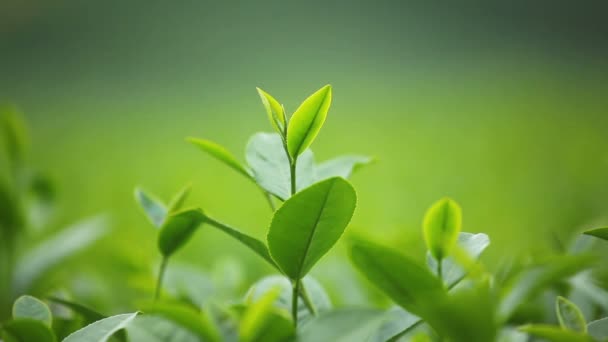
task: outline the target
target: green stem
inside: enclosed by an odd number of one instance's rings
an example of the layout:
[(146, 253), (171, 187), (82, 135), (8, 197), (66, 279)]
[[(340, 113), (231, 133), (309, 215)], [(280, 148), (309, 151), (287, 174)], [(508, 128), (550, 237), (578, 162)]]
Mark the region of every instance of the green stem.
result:
[(298, 320), (298, 299), (300, 291), (300, 281), (296, 281), (293, 283), (292, 300), (292, 316), (295, 330), (296, 328), (297, 330)]
[(168, 258), (164, 256), (161, 262), (156, 286), (154, 298), (156, 302), (160, 297), (162, 285), (162, 283), (167, 266), (168, 262)]
[(439, 280), (443, 283), (442, 265), (442, 261), (441, 258), (438, 262), (437, 267), (437, 272)]
[(291, 185), (291, 195), (293, 196), (296, 192), (296, 161), (295, 158), (291, 164), (290, 162), (290, 167)]
[(302, 281), (300, 281), (301, 283), (300, 288), (301, 286), (300, 294), (300, 298), (302, 299), (308, 310), (313, 316), (317, 316), (317, 311), (309, 295), (307, 290)]

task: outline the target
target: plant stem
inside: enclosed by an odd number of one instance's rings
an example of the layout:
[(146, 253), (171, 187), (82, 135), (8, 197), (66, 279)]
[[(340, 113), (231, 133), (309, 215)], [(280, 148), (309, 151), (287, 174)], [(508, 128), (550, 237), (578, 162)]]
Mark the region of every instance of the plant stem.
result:
[(442, 260), (441, 258), (438, 262), (437, 267), (437, 272), (439, 280), (443, 283), (442, 265)]
[(295, 281), (294, 283), (293, 281), (292, 302), (292, 316), (294, 324), (294, 328), (297, 329), (298, 321), (298, 299), (300, 291), (300, 281)]
[(162, 283), (166, 269), (168, 261), (168, 257), (163, 257), (162, 261), (161, 262), (158, 276), (157, 281), (154, 299), (156, 302), (160, 297), (161, 290), (162, 286)]
[(305, 287), (303, 281), (299, 281), (301, 282), (300, 297), (303, 301), (309, 311), (313, 316), (317, 316), (317, 311)]
[(291, 195), (293, 196), (296, 192), (296, 161), (295, 158), (291, 164), (290, 162), (290, 166), (291, 184)]

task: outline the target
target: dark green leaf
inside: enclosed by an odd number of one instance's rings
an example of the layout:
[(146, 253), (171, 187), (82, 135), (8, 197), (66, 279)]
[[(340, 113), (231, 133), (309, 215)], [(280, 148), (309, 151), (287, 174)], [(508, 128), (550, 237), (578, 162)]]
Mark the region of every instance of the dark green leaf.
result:
[(356, 241), (351, 248), (351, 258), (354, 264), (365, 277), (398, 304), (413, 314), (425, 319), (434, 312), (433, 308), (435, 304), (446, 300), (447, 294), (440, 280), (425, 268), (409, 258), (391, 249), (370, 242)]
[(47, 299), (51, 302), (64, 306), (70, 309), (84, 318), (86, 324), (90, 324), (96, 321), (103, 320), (106, 316), (84, 305), (75, 302), (60, 298), (56, 297), (48, 297)]
[(149, 220), (155, 227), (160, 228), (164, 222), (167, 216), (168, 210), (164, 203), (159, 199), (140, 188), (135, 188), (134, 195), (136, 201), (143, 210), (145, 214)]
[(203, 151), (207, 153), (218, 160), (224, 163), (231, 168), (236, 171), (240, 173), (246, 177), (251, 179), (251, 174), (249, 170), (244, 166), (226, 149), (222, 146), (214, 142), (208, 140), (195, 138), (189, 138), (186, 140), (193, 144)]
[(356, 204), (356, 193), (352, 186), (345, 180), (341, 178), (332, 178), (318, 183), (297, 193), (286, 201), (275, 213), (271, 223), (268, 235), (268, 247), (273, 258), (285, 274), (293, 280), (298, 280), (305, 276), (313, 266), (339, 239), (349, 222), (354, 212)]
[(205, 216), (200, 209), (188, 209), (169, 216), (161, 228), (158, 238), (158, 246), (163, 256), (168, 257), (170, 256), (186, 244), (199, 226), (205, 220)]
[(590, 322), (587, 327), (588, 334), (594, 338), (600, 341), (608, 341), (608, 317), (602, 319)]
[(563, 329), (559, 327), (549, 325), (539, 324), (532, 325), (527, 325), (520, 328), (520, 330), (534, 336), (544, 339), (548, 341), (557, 342), (595, 342), (592, 338), (587, 335), (572, 331)]
[(330, 85), (326, 85), (306, 99), (293, 114), (289, 121), (287, 132), (287, 145), (290, 155), (295, 159), (311, 145), (319, 132), (327, 116), (328, 111), (331, 104), (332, 94), (332, 89)]
[(81, 342), (86, 341), (105, 342), (113, 335), (120, 330), (126, 327), (136, 317), (138, 313), (122, 314), (106, 318), (88, 325), (81, 329), (71, 334), (62, 341), (64, 342)]
[(34, 297), (25, 295), (18, 298), (15, 302), (12, 310), (13, 318), (17, 319), (22, 318), (27, 318), (41, 321), (50, 327), (52, 323), (52, 316), (51, 312), (49, 308), (45, 303)]
[(461, 209), (456, 202), (448, 198), (444, 198), (431, 206), (425, 215), (423, 225), (423, 230), (426, 244), (428, 249), (436, 260), (440, 260), (449, 255), (450, 251), (457, 241), (458, 235), (461, 231), (462, 219)]
[(20, 319), (12, 320), (2, 325), (3, 332), (2, 337), (6, 342), (52, 342), (56, 341), (55, 335), (49, 326), (43, 322), (35, 319), (22, 318)]
[(220, 339), (219, 333), (209, 318), (206, 313), (197, 311), (188, 306), (178, 303), (156, 302), (144, 307), (145, 313), (157, 315), (169, 320), (186, 329), (204, 341), (219, 341)]
[[(250, 139), (246, 148), (246, 160), (252, 170), (253, 177), (259, 186), (270, 193), (283, 200), (288, 199), (291, 195), (291, 184), (290, 163), (279, 134), (275, 133), (256, 133)], [(300, 190), (309, 186), (315, 181), (314, 170), (314, 160), (312, 151), (306, 150), (300, 156), (297, 162), (296, 169), (296, 189)]]
[(382, 311), (370, 309), (341, 309), (339, 310), (326, 312), (321, 314), (302, 327), (298, 334), (297, 342), (316, 342), (325, 341), (340, 342), (363, 341), (369, 341), (384, 321), (384, 314)]
[(277, 132), (283, 134), (286, 123), (286, 119), (283, 107), (278, 101), (269, 94), (259, 88), (256, 88), (266, 111), (270, 122)]
[(361, 167), (371, 162), (372, 158), (364, 156), (352, 155), (345, 156), (341, 156), (318, 164), (315, 168), (315, 176), (318, 181), (333, 177), (342, 177), (346, 179), (350, 178), (353, 173)]
[(289, 316), (288, 311), (273, 307), (279, 296), (281, 291), (278, 287), (269, 290), (246, 308), (240, 323), (239, 330), (240, 341), (247, 342), (280, 342), (285, 340), (294, 334), (294, 328)]
[(589, 230), (584, 232), (584, 234), (596, 237), (604, 240), (608, 240), (608, 227), (604, 227), (602, 228), (598, 228)]
[(556, 300), (556, 313), (561, 327), (566, 329), (580, 333), (586, 333), (587, 329), (587, 324), (585, 319), (582, 313), (578, 307), (572, 302), (563, 297), (558, 296)]
[(173, 213), (181, 209), (183, 205), (190, 193), (192, 186), (193, 185), (189, 184), (184, 187), (176, 194), (173, 197), (169, 203), (167, 207), (168, 207), (168, 211), (169, 213)]

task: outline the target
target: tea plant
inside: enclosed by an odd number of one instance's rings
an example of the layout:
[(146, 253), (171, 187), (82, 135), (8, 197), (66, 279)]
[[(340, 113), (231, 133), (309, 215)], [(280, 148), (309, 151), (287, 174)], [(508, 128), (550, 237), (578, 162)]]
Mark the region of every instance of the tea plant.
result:
[[(262, 342), (297, 341), (301, 342), (350, 341), (372, 342), (395, 341), (534, 341), (536, 337), (551, 341), (608, 341), (608, 293), (596, 284), (594, 271), (599, 267), (598, 256), (592, 252), (590, 236), (579, 236), (569, 249), (548, 258), (512, 258), (493, 273), (481, 260), (482, 253), (491, 245), (487, 234), (463, 232), (463, 210), (453, 199), (444, 198), (431, 205), (422, 219), (422, 230), (426, 252), (426, 266), (394, 247), (385, 246), (359, 234), (350, 234), (345, 238), (352, 263), (367, 280), (396, 304), (389, 308), (334, 308), (324, 287), (308, 273), (343, 236), (355, 210), (357, 195), (348, 178), (360, 167), (372, 161), (367, 156), (349, 155), (317, 163), (310, 148), (327, 118), (332, 98), (332, 87), (325, 86), (306, 99), (290, 117), (274, 97), (259, 88), (258, 92), (274, 133), (255, 133), (246, 145), (244, 163), (219, 144), (205, 139), (187, 138), (190, 143), (244, 177), (259, 189), (273, 214), (264, 242), (197, 207), (184, 207), (192, 187), (186, 186), (167, 201), (139, 187), (135, 189), (135, 199), (157, 234), (157, 244), (160, 260), (154, 288), (146, 300), (136, 299), (131, 313), (108, 316), (61, 296), (38, 292), (40, 300), (27, 294), (32, 289), (20, 288), (5, 298), (6, 303), (13, 300), (11, 319), (4, 317), (0, 337), (5, 341), (149, 341), (231, 341)], [(274, 273), (252, 284), (243, 297), (223, 299), (200, 295), (207, 279), (194, 268), (182, 268), (173, 258), (196, 234), (204, 236), (206, 229), (217, 229), (250, 250), (273, 269)], [(12, 230), (16, 224), (17, 203), (3, 199), (3, 223)], [(18, 126), (11, 124), (7, 132), (9, 157), (22, 148), (17, 142)], [(601, 228), (584, 233), (604, 240), (608, 239), (608, 230)], [(66, 310), (74, 314), (66, 318), (59, 313)], [(12, 272), (7, 279), (19, 279)], [(74, 239), (72, 232), (66, 239)]]

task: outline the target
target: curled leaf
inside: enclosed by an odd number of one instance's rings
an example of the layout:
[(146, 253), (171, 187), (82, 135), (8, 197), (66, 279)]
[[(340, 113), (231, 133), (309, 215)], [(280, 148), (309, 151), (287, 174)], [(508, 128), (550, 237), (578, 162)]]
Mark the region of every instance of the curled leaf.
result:
[(332, 95), (332, 89), (330, 85), (326, 85), (306, 99), (293, 114), (289, 121), (287, 132), (287, 145), (289, 153), (294, 160), (310, 146), (318, 134), (325, 121), (331, 103)]
[(436, 260), (441, 260), (448, 255), (458, 239), (458, 235), (461, 231), (462, 219), (461, 209), (456, 202), (448, 198), (444, 198), (431, 206), (425, 215), (423, 223), (423, 229), (425, 241), (428, 249)]

